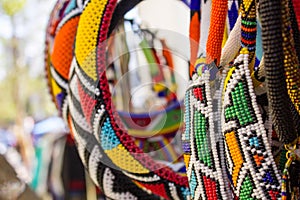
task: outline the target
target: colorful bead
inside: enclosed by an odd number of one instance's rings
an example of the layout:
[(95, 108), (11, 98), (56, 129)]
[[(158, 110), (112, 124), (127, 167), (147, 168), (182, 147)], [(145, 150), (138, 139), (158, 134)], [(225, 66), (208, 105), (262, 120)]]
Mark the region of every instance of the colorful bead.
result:
[(224, 88), (221, 123), (222, 123), (222, 131), (225, 137), (227, 161), (229, 167), (228, 169), (229, 173), (232, 178), (232, 187), (235, 195), (242, 199), (250, 199), (254, 198), (261, 199), (267, 198), (272, 199), (270, 193), (279, 193), (279, 174), (274, 162), (270, 147), (268, 144), (268, 139), (256, 101), (248, 64), (249, 57), (247, 48), (243, 48), (234, 63), (234, 65), (228, 73), (225, 83)]
[(215, 131), (214, 133), (215, 128), (213, 116), (214, 114), (212, 110), (213, 108), (209, 82), (210, 74), (207, 69), (201, 76), (194, 74), (193, 79), (186, 93), (185, 100), (185, 113), (184, 120), (186, 125), (182, 138), (185, 151), (185, 156), (189, 156), (189, 159), (185, 159), (191, 192), (192, 199), (228, 199), (230, 195), (229, 196), (227, 185), (227, 180), (224, 173), (225, 170), (221, 164), (222, 158), (219, 158), (218, 149), (222, 150), (222, 145), (217, 145), (222, 142)]

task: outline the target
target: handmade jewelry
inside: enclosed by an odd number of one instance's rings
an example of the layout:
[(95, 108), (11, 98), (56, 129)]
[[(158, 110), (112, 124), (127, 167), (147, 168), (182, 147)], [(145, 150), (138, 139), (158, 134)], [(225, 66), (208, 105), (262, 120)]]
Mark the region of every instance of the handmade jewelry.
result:
[(194, 74), (193, 79), (186, 92), (185, 99), (185, 115), (184, 119), (185, 125), (185, 129), (182, 138), (184, 155), (191, 193), (191, 199), (227, 199), (231, 196), (228, 193), (227, 182), (221, 164), (221, 157), (219, 155), (218, 150), (223, 150), (220, 141), (215, 132), (214, 117), (211, 93), (210, 90), (210, 74), (207, 69), (201, 76)]
[[(65, 113), (65, 118), (69, 125), (72, 134), (76, 142), (79, 154), (92, 179), (103, 191), (108, 198), (119, 199), (156, 199), (160, 198), (169, 199), (185, 199), (189, 196), (188, 184), (186, 176), (175, 172), (165, 165), (154, 161), (137, 147), (132, 139), (125, 131), (123, 126), (113, 108), (108, 83), (105, 75), (106, 59), (106, 41), (112, 15), (117, 2), (114, 0), (109, 1), (101, 0), (84, 1), (75, 0), (71, 1), (59, 1), (64, 5), (59, 7), (55, 12), (59, 15), (67, 10), (74, 15), (76, 9), (82, 4), (82, 13), (75, 13), (80, 16), (76, 35), (75, 44), (72, 43), (74, 57), (71, 62), (69, 69), (64, 61), (64, 66), (56, 66), (59, 67), (65, 67), (69, 72), (63, 70), (67, 82), (66, 89), (65, 103), (62, 109)], [(60, 30), (63, 30), (70, 18), (59, 18)], [(55, 81), (59, 81), (60, 76), (53, 76)], [(64, 40), (53, 40), (58, 44)], [(69, 36), (68, 34), (63, 34), (62, 38)], [(55, 88), (51, 85), (52, 90)]]
[(254, 70), (255, 57), (256, 43), (256, 33), (257, 27), (256, 29), (257, 24), (256, 19), (256, 0), (243, 0), (241, 4), (241, 48), (245, 47), (248, 49), (249, 53), (249, 67), (251, 75)]
[(297, 134), (294, 122), (289, 118), (293, 115), (290, 109), (290, 100), (287, 91), (287, 87), (285, 81), (285, 73), (283, 65), (283, 50), (282, 45), (283, 41), (282, 36), (282, 32), (281, 15), (278, 13), (281, 13), (281, 2), (277, 0), (272, 1), (264, 0), (260, 0), (260, 13), (262, 29), (262, 39), (264, 52), (266, 76), (268, 95), (273, 123), (276, 132), (279, 136), (279, 139), (283, 142), (289, 144), (297, 138)]
[(225, 24), (227, 12), (228, 3), (227, 1), (219, 0), (212, 0), (212, 5), (211, 16), (209, 33), (207, 43), (206, 49), (206, 53), (207, 63), (216, 62), (214, 63), (218, 66), (220, 61), (221, 51), (224, 32), (225, 28)]
[[(281, 11), (282, 19), (282, 27), (283, 49), (283, 53), (284, 57), (283, 64), (285, 72), (286, 78), (286, 84), (289, 96), (295, 108), (298, 112), (299, 115), (300, 113), (300, 75), (299, 64), (295, 50), (294, 46), (295, 46), (290, 28), (291, 28), (290, 18), (289, 17), (289, 13), (288, 0), (285, 0), (281, 2), (282, 7)], [(299, 46), (298, 43), (297, 46)], [(300, 123), (300, 121), (297, 122)]]
[(224, 86), (222, 112), (221, 119), (222, 129), (225, 139), (225, 146), (228, 171), (231, 178), (231, 184), (235, 195), (241, 199), (249, 199), (253, 198), (260, 199), (277, 199), (280, 194), (280, 177), (273, 158), (267, 135), (256, 101), (250, 71), (248, 67), (249, 63), (249, 57), (247, 48), (243, 48), (235, 61), (233, 66), (228, 72)]

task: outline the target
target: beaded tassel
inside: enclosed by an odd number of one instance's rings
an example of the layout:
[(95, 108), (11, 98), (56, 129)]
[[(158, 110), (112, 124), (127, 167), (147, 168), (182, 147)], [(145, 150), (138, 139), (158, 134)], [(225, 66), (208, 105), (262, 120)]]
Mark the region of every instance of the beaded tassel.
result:
[(279, 195), (280, 179), (271, 151), (267, 135), (258, 106), (256, 102), (253, 85), (248, 65), (249, 57), (247, 48), (243, 48), (240, 55), (236, 59), (233, 67), (229, 70), (225, 81), (223, 95), (222, 115), (221, 117), (222, 129), (225, 139), (226, 146), (225, 147), (226, 151), (228, 171), (232, 180), (232, 187), (235, 194), (240, 199), (249, 199), (253, 198), (262, 199), (277, 199)]

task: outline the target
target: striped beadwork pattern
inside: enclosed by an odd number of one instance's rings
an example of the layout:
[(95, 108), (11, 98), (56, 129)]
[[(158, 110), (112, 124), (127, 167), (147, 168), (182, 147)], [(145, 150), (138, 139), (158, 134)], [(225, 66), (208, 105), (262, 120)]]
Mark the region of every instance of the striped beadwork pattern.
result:
[(224, 136), (227, 161), (227, 165), (232, 187), (235, 194), (240, 199), (277, 199), (280, 194), (280, 177), (273, 158), (267, 135), (257, 103), (248, 66), (249, 60), (248, 50), (244, 47), (239, 55), (236, 59), (232, 67), (227, 74), (224, 85), (222, 111), (221, 117), (222, 129)]
[(252, 73), (254, 69), (255, 58), (256, 42), (256, 35), (257, 27), (256, 29), (257, 24), (256, 19), (256, 0), (243, 0), (241, 4), (241, 46), (242, 48), (246, 47), (248, 49), (249, 53), (249, 66), (251, 71), (250, 72)]
[(105, 74), (106, 64), (106, 41), (112, 15), (117, 2), (116, 0), (88, 0), (84, 1), (76, 0), (59, 1), (53, 10), (47, 30), (46, 51), (46, 65), (47, 77), (53, 98), (68, 124), (77, 145), (79, 155), (92, 179), (103, 191), (106, 197), (113, 199), (187, 199), (189, 195), (188, 183), (187, 178), (184, 174), (176, 173), (166, 165), (156, 162), (147, 154), (137, 147), (133, 140), (128, 134), (113, 107), (107, 79)]
[(182, 136), (184, 156), (187, 169), (187, 174), (189, 179), (189, 183), (191, 191), (191, 195), (192, 199), (227, 199), (229, 198), (226, 178), (223, 177), (223, 172), (221, 165), (221, 158), (219, 157), (218, 150), (220, 150), (218, 138), (215, 136), (214, 117), (211, 93), (210, 92), (210, 85), (209, 80), (210, 74), (207, 70), (203, 75), (199, 77), (195, 74), (192, 81), (187, 90), (185, 96), (185, 129)]

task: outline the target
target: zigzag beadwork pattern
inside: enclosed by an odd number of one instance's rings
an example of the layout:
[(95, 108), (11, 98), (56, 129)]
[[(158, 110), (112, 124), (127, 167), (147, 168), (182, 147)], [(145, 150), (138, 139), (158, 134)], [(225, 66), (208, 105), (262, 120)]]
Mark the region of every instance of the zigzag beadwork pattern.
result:
[(200, 77), (194, 74), (192, 83), (189, 86), (185, 95), (185, 129), (182, 138), (185, 162), (187, 167), (187, 176), (188, 174), (190, 188), (192, 192), (191, 195), (192, 199), (227, 199), (229, 198), (226, 180), (223, 176), (223, 172), (218, 152), (217, 144), (218, 142), (215, 136), (215, 129), (213, 119), (213, 109), (209, 79), (210, 75), (208, 70)]
[(230, 0), (232, 1), (228, 1), (228, 21), (229, 29), (231, 32), (235, 24), (239, 14), (238, 15), (239, 11), (238, 13), (239, 8), (238, 1), (236, 0)]
[(222, 129), (224, 136), (228, 170), (231, 180), (231, 184), (235, 195), (242, 199), (277, 199), (280, 195), (280, 177), (273, 158), (266, 131), (258, 108), (248, 65), (249, 57), (247, 48), (243, 48), (240, 55), (236, 59), (232, 68), (228, 71), (224, 86), (223, 97), (222, 113), (221, 117)]

